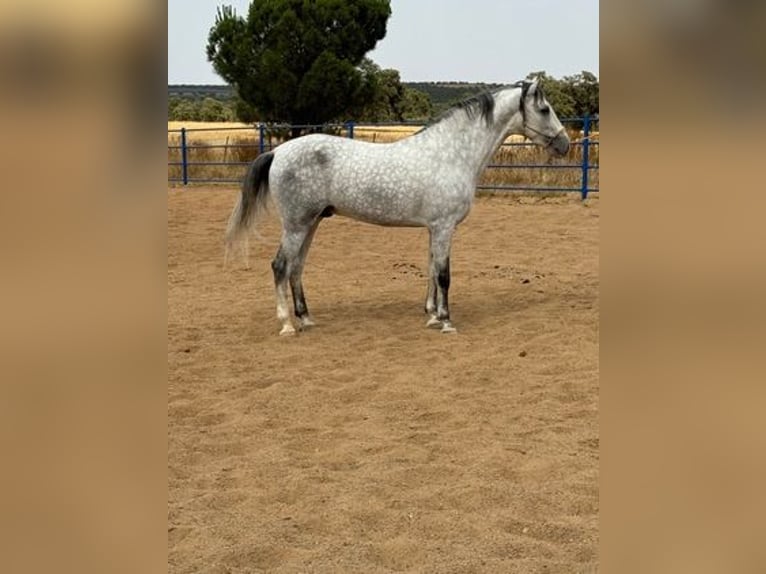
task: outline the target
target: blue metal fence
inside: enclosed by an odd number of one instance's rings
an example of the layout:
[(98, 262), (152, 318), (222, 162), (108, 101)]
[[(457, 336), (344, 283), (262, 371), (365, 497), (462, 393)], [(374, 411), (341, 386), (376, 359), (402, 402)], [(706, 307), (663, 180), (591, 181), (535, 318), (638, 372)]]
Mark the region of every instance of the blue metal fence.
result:
[[(415, 123), (379, 124), (358, 124), (347, 122), (342, 124), (279, 126), (260, 124), (251, 127), (227, 128), (182, 128), (168, 131), (169, 171), (168, 181), (185, 185), (196, 183), (241, 183), (247, 165), (259, 154), (274, 148), (285, 139), (290, 130), (297, 128), (336, 134), (351, 138), (355, 138), (355, 129), (362, 125), (366, 128), (387, 127), (407, 125), (412, 126), (424, 125)], [(598, 186), (591, 187), (591, 172), (599, 168), (598, 162), (593, 163), (594, 151), (598, 151), (599, 141), (593, 137), (597, 134), (598, 121), (597, 117), (567, 118), (560, 120), (565, 124), (582, 125), (579, 135), (573, 139), (569, 154), (562, 162), (538, 163), (492, 163), (486, 167), (491, 170), (505, 169), (516, 170), (574, 170), (579, 173), (579, 186), (536, 185), (532, 182), (511, 185), (507, 184), (480, 184), (477, 189), (499, 191), (566, 192), (578, 192), (584, 200), (590, 193), (599, 192)], [(229, 143), (228, 137), (226, 143), (190, 143), (189, 134), (209, 131), (239, 133), (254, 136), (254, 143)], [(199, 166), (231, 166), (237, 170), (237, 177), (212, 177), (205, 175), (194, 177), (195, 168)], [(191, 157), (198, 150), (207, 150), (224, 149), (223, 160), (195, 159)], [(516, 148), (535, 147), (531, 142), (502, 143), (502, 147)], [(245, 150), (237, 160), (227, 160), (229, 150)], [(242, 160), (243, 156), (253, 156)], [(175, 139), (172, 134), (178, 134)]]

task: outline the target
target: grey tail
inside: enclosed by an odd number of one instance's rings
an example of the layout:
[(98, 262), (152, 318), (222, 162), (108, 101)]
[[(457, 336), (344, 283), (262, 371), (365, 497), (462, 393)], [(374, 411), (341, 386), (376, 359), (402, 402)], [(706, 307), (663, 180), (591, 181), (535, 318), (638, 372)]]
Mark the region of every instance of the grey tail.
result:
[(258, 156), (250, 165), (242, 185), (240, 197), (230, 216), (225, 235), (225, 241), (228, 248), (238, 240), (252, 225), (258, 212), (265, 209), (269, 192), (269, 172), (274, 156), (274, 152), (267, 152)]

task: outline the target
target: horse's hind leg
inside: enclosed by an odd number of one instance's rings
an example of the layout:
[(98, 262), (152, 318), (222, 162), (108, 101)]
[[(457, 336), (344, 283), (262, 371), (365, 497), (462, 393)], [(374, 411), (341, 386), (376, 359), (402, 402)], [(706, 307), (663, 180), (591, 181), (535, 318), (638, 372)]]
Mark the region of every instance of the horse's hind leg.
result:
[(283, 247), (283, 242), (278, 250), (276, 255), (271, 264), (274, 276), (276, 297), (276, 311), (277, 317), (282, 325), (279, 335), (291, 335), (295, 333), (295, 329), (291, 323), (287, 297), (288, 258)]
[(299, 323), (299, 328), (303, 330), (315, 325), (315, 324), (309, 313), (306, 302), (302, 282), (302, 274), (308, 252), (315, 233), (321, 220), (318, 217), (311, 227), (303, 242), (291, 271), (289, 278), (293, 298), (295, 315)]
[(301, 248), (312, 227), (307, 226), (302, 228), (283, 230), (282, 239), (277, 253), (272, 262), (272, 268), (274, 276), (276, 296), (276, 307), (277, 317), (282, 325), (280, 335), (293, 335), (295, 331), (290, 318), (290, 311), (288, 305), (287, 285), (300, 254)]

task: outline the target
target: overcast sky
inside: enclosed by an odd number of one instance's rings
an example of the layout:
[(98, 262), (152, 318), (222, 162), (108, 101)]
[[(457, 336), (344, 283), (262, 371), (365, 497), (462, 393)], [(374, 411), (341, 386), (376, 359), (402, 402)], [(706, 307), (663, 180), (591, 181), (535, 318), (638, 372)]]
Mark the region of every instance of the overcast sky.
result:
[[(529, 72), (543, 70), (556, 77), (575, 74), (583, 70), (599, 75), (599, 16), (597, 0), (391, 0), (392, 14), (388, 21), (387, 34), (368, 55), (381, 67), (399, 69), (403, 81), (452, 81), (508, 83), (524, 78)], [(205, 49), (209, 30), (214, 22), (217, 6), (223, 4), (233, 5), (239, 15), (246, 16), (250, 0), (168, 0), (168, 84), (223, 84), (206, 58)]]

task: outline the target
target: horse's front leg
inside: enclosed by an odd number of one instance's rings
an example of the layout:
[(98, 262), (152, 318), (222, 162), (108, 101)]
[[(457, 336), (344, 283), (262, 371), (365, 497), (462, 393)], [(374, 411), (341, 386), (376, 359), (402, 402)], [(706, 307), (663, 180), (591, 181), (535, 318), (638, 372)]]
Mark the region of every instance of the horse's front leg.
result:
[(432, 280), (436, 287), (436, 317), (429, 319), (428, 325), (442, 324), (441, 333), (455, 333), (456, 331), (450, 319), (449, 305), (450, 269), (450, 254), (452, 237), (454, 233), (454, 226), (431, 229), (431, 248), (432, 266)]
[(312, 240), (321, 219), (317, 218), (310, 229), (304, 240), (290, 274), (289, 281), (293, 298), (295, 315), (301, 330), (304, 330), (316, 325), (309, 313), (302, 284), (302, 275), (307, 255), (311, 245)]

